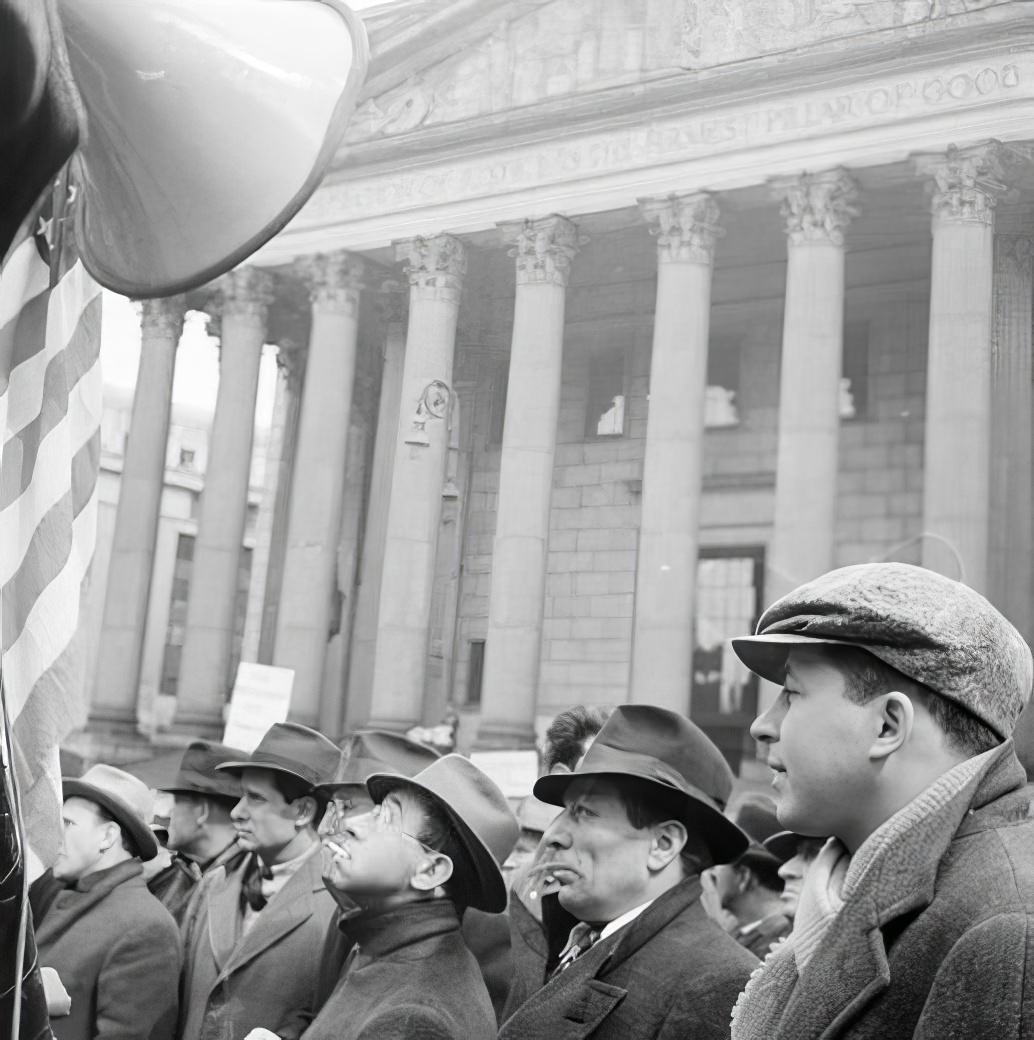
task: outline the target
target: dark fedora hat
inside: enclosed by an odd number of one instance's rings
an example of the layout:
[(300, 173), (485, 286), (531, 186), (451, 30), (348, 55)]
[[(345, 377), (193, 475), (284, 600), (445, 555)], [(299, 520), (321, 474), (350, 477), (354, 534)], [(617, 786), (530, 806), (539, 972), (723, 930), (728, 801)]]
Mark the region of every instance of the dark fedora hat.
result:
[(467, 861), (458, 865), (465, 888), (467, 905), (489, 912), (501, 912), (507, 906), (507, 891), (500, 867), (510, 854), (519, 836), (518, 822), (501, 790), (491, 779), (468, 759), (458, 754), (449, 754), (437, 760), (413, 777), (377, 773), (367, 779), (367, 789), (377, 804), (392, 790), (408, 786), (427, 794), (447, 815)]
[(766, 846), (766, 840), (782, 830), (776, 815), (775, 803), (767, 796), (756, 794), (747, 794), (731, 814), (732, 820), (750, 837), (750, 845), (736, 862), (761, 873), (773, 876), (781, 862)]
[(299, 724), (286, 722), (272, 725), (249, 758), (225, 762), (215, 767), (219, 771), (223, 771), (240, 775), (246, 768), (263, 769), (290, 775), (313, 787), (325, 783), (334, 776), (340, 762), (341, 752), (337, 745), (319, 732)]
[(367, 778), (376, 773), (387, 773), (414, 776), (440, 757), (437, 751), (411, 740), (400, 734), (379, 730), (361, 730), (345, 738), (340, 745), (342, 753), (336, 772), (330, 781), (317, 785), (322, 792), (329, 794), (342, 787), (354, 786), (365, 787)]
[(812, 840), (790, 831), (784, 830), (772, 835), (763, 842), (764, 848), (782, 864), (794, 857), (797, 853), (799, 842), (807, 840)]
[(159, 785), (157, 789), (169, 793), (197, 794), (210, 797), (236, 801), (241, 797), (239, 778), (235, 773), (217, 770), (219, 766), (240, 760), (246, 753), (239, 749), (207, 741), (194, 741), (184, 752), (175, 776), (166, 783)]
[(733, 862), (750, 845), (747, 835), (722, 812), (735, 783), (733, 773), (718, 748), (695, 724), (681, 714), (659, 707), (647, 705), (620, 705), (614, 711), (573, 773), (560, 773), (539, 777), (534, 786), (534, 795), (546, 803), (562, 806), (568, 784), (582, 777), (633, 777), (650, 782), (666, 802), (675, 805), (680, 819), (706, 842), (716, 863)]
[(143, 781), (120, 769), (107, 765), (99, 764), (92, 767), (78, 779), (66, 778), (62, 780), (63, 799), (78, 797), (92, 802), (107, 811), (123, 829), (133, 844), (140, 859), (146, 861), (154, 859), (158, 851), (158, 843), (150, 826), (153, 815), (154, 795)]

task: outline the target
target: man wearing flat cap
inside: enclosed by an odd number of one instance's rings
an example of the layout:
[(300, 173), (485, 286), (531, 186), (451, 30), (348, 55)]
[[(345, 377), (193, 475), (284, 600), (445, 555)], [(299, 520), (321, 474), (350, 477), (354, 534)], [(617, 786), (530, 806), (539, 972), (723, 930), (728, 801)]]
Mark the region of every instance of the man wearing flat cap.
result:
[(700, 872), (712, 865), (734, 861), (748, 846), (748, 838), (723, 812), (734, 778), (719, 750), (691, 721), (673, 711), (646, 705), (627, 705), (616, 708), (573, 772), (542, 776), (533, 787), (536, 798), (564, 808), (542, 835), (547, 854), (536, 866), (560, 883), (554, 898), (576, 923), (556, 963), (540, 961), (536, 970), (522, 957), (500, 1033), (500, 1040), (559, 1040), (568, 1036), (601, 1040), (653, 1040), (657, 1038), (726, 1039), (730, 1009), (758, 960), (709, 918), (701, 904)]
[[(356, 944), (335, 990), (305, 1034), (304, 1040), (489, 1040), (496, 1037), (496, 1018), (478, 964), (462, 938), (459, 920), (467, 906), (495, 914), (506, 908), (506, 890), (500, 867), (517, 840), (518, 824), (500, 789), (466, 757), (448, 754), (412, 777), (396, 774), (371, 774), (366, 783), (368, 805), (340, 808), (341, 790), (328, 811), (336, 817), (323, 831), (328, 884), (347, 896), (354, 907), (344, 925)], [(249, 1040), (271, 1040), (268, 1030), (255, 1032)]]
[(336, 905), (322, 883), (317, 826), (327, 802), (316, 786), (333, 776), (340, 760), (339, 748), (318, 732), (297, 724), (283, 723), (271, 726), (249, 758), (220, 763), (214, 771), (240, 778), (241, 797), (230, 813), (240, 846), (251, 854), (234, 870), (218, 867), (203, 878), (197, 901), (184, 926), (185, 947), (183, 1040), (239, 1040), (257, 1025), (269, 1027), (286, 1040), (297, 1039), (315, 1015), (322, 946)]
[(926, 569), (897, 562), (844, 567), (807, 583), (767, 608), (754, 636), (732, 640), (737, 654), (753, 671), (783, 687), (775, 703), (752, 724), (752, 736), (767, 746), (779, 821), (796, 835), (829, 837), (805, 874), (792, 934), (750, 982), (734, 1013), (733, 1040), (956, 1038), (986, 1040), (1034, 1036), (1034, 803), (1010, 735), (1032, 688), (1031, 652), (1015, 628), (976, 591)]
[(149, 881), (149, 887), (181, 925), (186, 920), (202, 877), (220, 866), (232, 873), (249, 854), (239, 843), (230, 812), (240, 799), (240, 780), (231, 773), (217, 770), (219, 765), (241, 759), (244, 753), (237, 749), (206, 741), (196, 741), (188, 746), (181, 759), (176, 775), (157, 788), (173, 796), (173, 804), (169, 820), (167, 848), (173, 853), (171, 864)]
[(36, 934), (39, 965), (55, 970), (71, 1001), (58, 1011), (51, 1005), (51, 1025), (56, 1040), (89, 1040), (108, 1036), (136, 1040), (168, 1040), (174, 1035), (178, 1008), (177, 991), (181, 954), (178, 930), (170, 914), (146, 888), (141, 863), (157, 856), (157, 843), (149, 827), (154, 796), (142, 781), (114, 767), (96, 764), (79, 779), (63, 780), (62, 840), (53, 868), (55, 878), (66, 886), (55, 897)]

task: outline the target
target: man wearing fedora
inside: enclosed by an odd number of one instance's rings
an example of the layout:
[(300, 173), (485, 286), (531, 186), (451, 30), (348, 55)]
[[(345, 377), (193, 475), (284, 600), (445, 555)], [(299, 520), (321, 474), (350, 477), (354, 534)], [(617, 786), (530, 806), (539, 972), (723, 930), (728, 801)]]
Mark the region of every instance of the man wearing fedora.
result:
[(792, 934), (752, 979), (734, 1012), (733, 1040), (949, 1038), (985, 1040), (1034, 1036), (1034, 801), (1009, 737), (1032, 688), (1031, 651), (1014, 627), (976, 591), (926, 569), (896, 562), (843, 567), (807, 583), (767, 608), (754, 636), (732, 640), (747, 667), (782, 686), (778, 699), (752, 724), (752, 735), (766, 746), (779, 820), (797, 835), (830, 837), (806, 871)]
[(268, 1026), (286, 1040), (299, 1037), (315, 1013), (321, 950), (336, 905), (322, 883), (317, 827), (327, 800), (315, 787), (333, 776), (341, 755), (336, 745), (314, 730), (290, 722), (272, 725), (249, 758), (220, 763), (215, 771), (240, 777), (241, 797), (231, 812), (240, 846), (251, 854), (236, 869), (217, 868), (204, 877), (196, 903), (185, 924), (184, 1012), (181, 1031), (182, 1040), (240, 1040), (255, 1026)]
[(159, 790), (173, 795), (173, 804), (169, 820), (167, 848), (174, 854), (171, 863), (149, 882), (149, 887), (181, 925), (186, 918), (202, 877), (218, 867), (224, 867), (231, 874), (249, 854), (239, 843), (230, 812), (241, 798), (240, 781), (234, 774), (217, 770), (219, 765), (240, 759), (244, 753), (237, 749), (206, 741), (195, 741), (185, 750), (175, 777)]
[(323, 831), (326, 883), (345, 896), (355, 907), (342, 924), (355, 945), (337, 986), (306, 1033), (305, 1040), (492, 1040), (496, 1035), (496, 1018), (481, 972), (460, 931), (460, 918), (467, 907), (497, 914), (506, 908), (506, 889), (500, 868), (517, 839), (518, 824), (499, 788), (467, 758), (447, 754), (413, 776), (375, 772), (366, 782), (369, 804), (340, 806), (340, 788)]
[(142, 781), (112, 766), (95, 765), (80, 778), (63, 780), (62, 839), (53, 868), (55, 878), (66, 886), (55, 897), (36, 934), (39, 964), (56, 971), (71, 1000), (67, 1015), (51, 1018), (56, 1040), (91, 1040), (102, 1037), (148, 1040), (168, 1040), (174, 1035), (178, 1008), (177, 991), (181, 954), (178, 930), (170, 914), (146, 888), (141, 863), (155, 858), (158, 845), (149, 826), (154, 796)]
[(723, 812), (734, 778), (721, 753), (693, 723), (675, 712), (643, 704), (617, 707), (573, 772), (542, 776), (533, 787), (536, 798), (564, 808), (542, 836), (549, 855), (538, 866), (560, 883), (555, 898), (576, 922), (555, 966), (541, 959), (532, 971), (524, 960), (508, 1002), (499, 1040), (557, 1040), (576, 1037), (598, 1040), (651, 1040), (655, 1038), (726, 1038), (730, 1009), (758, 961), (708, 917), (701, 904), (701, 870), (736, 859), (748, 846), (748, 838)]

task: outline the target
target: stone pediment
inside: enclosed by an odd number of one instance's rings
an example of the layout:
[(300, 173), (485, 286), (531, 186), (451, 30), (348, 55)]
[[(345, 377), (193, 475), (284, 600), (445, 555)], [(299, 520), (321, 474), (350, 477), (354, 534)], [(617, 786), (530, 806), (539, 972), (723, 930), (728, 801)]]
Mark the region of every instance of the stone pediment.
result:
[[(468, 41), (455, 52), (422, 68), (416, 60), (405, 71), (406, 81), (364, 101), (353, 118), (346, 140), (350, 143), (369, 142), (439, 126), (495, 116), (549, 102), (696, 73), (828, 43), (896, 30), (914, 35), (924, 25), (1018, 0), (695, 0), (515, 0), (497, 7), (498, 16), (482, 38)], [(419, 4), (405, 4), (404, 30), (412, 36)], [(441, 24), (443, 9), (441, 0), (427, 1)], [(441, 55), (440, 35), (426, 52)], [(390, 25), (377, 33), (390, 45)], [(378, 39), (373, 40), (376, 63)]]

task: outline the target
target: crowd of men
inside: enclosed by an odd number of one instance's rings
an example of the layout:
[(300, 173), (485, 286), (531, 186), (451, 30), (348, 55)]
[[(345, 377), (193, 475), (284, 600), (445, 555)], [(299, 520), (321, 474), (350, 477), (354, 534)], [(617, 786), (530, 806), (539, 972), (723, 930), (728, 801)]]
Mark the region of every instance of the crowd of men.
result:
[(63, 845), (51, 871), (33, 884), (31, 909), (56, 1040), (575, 1040), (804, 1040), (808, 1038), (1010, 1040), (1034, 1037), (1034, 796), (1010, 736), (1032, 688), (1032, 654), (1014, 627), (975, 591), (924, 569), (901, 564), (871, 564), (832, 571), (778, 600), (732, 648), (749, 668), (781, 689), (751, 729), (772, 770), (771, 792), (733, 795), (734, 777), (719, 749), (686, 716), (646, 703), (564, 711), (549, 728), (542, 775), (515, 812), (494, 782), (463, 755), (437, 753), (396, 734), (364, 730), (337, 744), (303, 725), (274, 724), (251, 755), (204, 741), (189, 746), (166, 789), (173, 799), (164, 854), (152, 824), (153, 791), (126, 771), (99, 764), (65, 785)]

